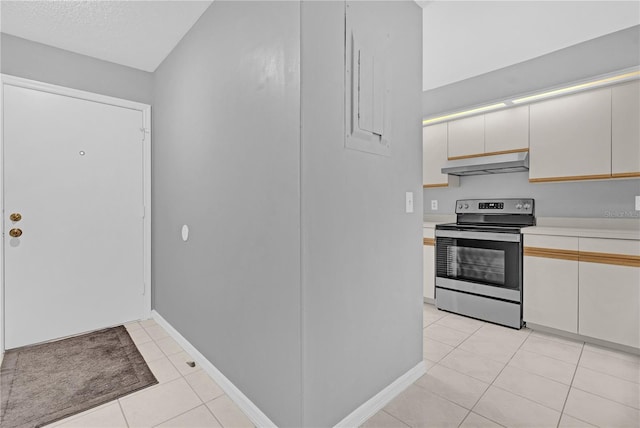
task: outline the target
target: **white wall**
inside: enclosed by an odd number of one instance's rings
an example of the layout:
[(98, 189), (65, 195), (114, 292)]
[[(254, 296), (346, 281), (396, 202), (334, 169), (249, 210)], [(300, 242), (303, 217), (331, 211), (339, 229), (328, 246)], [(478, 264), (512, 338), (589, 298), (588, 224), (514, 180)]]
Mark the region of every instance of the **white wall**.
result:
[(640, 2), (633, 1), (436, 1), (428, 4), (423, 10), (423, 90), (428, 90), (495, 70), (524, 61), (588, 40), (619, 30), (640, 24)]
[(135, 101), (151, 105), (153, 86), (153, 74), (151, 73), (68, 51), (3, 33), (0, 33), (0, 69), (2, 73), (114, 97)]
[[(421, 82), (420, 9), (412, 2), (378, 1), (368, 2), (348, 1), (347, 23), (357, 40), (380, 43), (373, 33), (389, 35), (388, 83), (392, 90), (388, 98), (391, 154), (387, 157), (345, 148), (345, 4), (337, 1), (304, 1), (301, 8), (302, 49), (301, 146), (303, 353), (303, 427), (327, 427), (335, 425), (352, 411), (422, 361), (422, 231), (420, 91)], [(414, 191), (415, 213), (405, 214), (405, 194)]]
[[(156, 71), (153, 113), (153, 189), (152, 268), (154, 308), (278, 426), (301, 426), (300, 225), (300, 5), (296, 2), (255, 2), (215, 1)], [(183, 224), (190, 225), (189, 241), (183, 242), (179, 236)]]

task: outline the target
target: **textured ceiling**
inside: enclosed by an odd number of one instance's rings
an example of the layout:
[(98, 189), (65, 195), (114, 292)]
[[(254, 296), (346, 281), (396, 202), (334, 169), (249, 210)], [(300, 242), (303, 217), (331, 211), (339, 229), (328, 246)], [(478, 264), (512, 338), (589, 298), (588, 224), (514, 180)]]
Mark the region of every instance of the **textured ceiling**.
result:
[(155, 70), (207, 8), (212, 1), (10, 1), (2, 0), (0, 6), (1, 19), (0, 32), (108, 61), (151, 72)]

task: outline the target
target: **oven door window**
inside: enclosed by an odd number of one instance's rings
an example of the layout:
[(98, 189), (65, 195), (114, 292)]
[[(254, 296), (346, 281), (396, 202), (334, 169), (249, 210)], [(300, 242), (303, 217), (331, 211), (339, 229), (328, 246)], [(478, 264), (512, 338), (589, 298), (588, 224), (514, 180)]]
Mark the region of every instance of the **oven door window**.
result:
[(438, 277), (515, 289), (519, 289), (520, 256), (519, 243), (438, 237), (436, 246), (437, 258), (436, 268)]

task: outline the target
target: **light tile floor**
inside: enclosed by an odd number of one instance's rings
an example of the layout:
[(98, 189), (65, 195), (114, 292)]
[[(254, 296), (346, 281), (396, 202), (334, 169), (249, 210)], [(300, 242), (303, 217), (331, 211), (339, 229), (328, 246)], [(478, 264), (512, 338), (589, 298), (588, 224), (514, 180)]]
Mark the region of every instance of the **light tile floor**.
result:
[(185, 363), (192, 359), (166, 331), (153, 320), (129, 323), (125, 326), (151, 370), (158, 380), (158, 384), (54, 423), (46, 427), (67, 428), (73, 427), (84, 428), (171, 427), (182, 428), (195, 427), (202, 428), (209, 427), (242, 428), (254, 426), (244, 413), (226, 396), (220, 387), (198, 366), (191, 368)]
[(362, 426), (369, 428), (414, 427), (593, 427), (640, 427), (640, 357), (613, 350), (524, 329), (518, 331), (437, 310), (433, 305), (424, 304), (424, 356), (428, 372)]
[[(640, 427), (640, 357), (613, 350), (524, 329), (518, 331), (437, 310), (433, 305), (424, 304), (424, 357), (428, 372), (362, 426), (367, 428), (424, 427), (610, 427)], [(186, 364), (191, 358), (154, 320), (147, 320), (126, 325), (131, 336), (158, 380), (159, 384), (55, 423), (49, 427), (239, 427), (252, 427), (251, 422), (208, 375), (200, 367), (191, 368)]]

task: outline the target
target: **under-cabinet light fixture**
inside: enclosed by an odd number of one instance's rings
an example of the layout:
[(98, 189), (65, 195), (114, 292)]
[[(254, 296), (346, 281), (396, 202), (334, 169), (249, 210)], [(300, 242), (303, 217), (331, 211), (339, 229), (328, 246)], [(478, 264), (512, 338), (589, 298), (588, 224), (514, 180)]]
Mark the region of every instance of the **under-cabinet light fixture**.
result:
[(640, 70), (626, 73), (591, 81), (586, 82), (567, 87), (557, 89), (512, 100), (513, 104), (525, 103), (542, 99), (571, 93), (606, 85), (612, 83), (625, 81), (640, 76)]
[(429, 125), (429, 124), (445, 120), (452, 119), (473, 114), (487, 111), (502, 108), (507, 107), (507, 104), (503, 102), (498, 103), (473, 109), (438, 117), (429, 119), (423, 120), (423, 125)]
[(501, 109), (515, 105), (568, 94), (590, 89), (640, 78), (640, 71), (636, 66), (635, 68), (618, 71), (617, 74), (602, 75), (594, 78), (596, 80), (585, 81), (568, 86), (545, 91), (540, 93), (527, 95), (522, 97), (508, 99), (501, 102), (485, 106), (476, 107), (469, 110), (461, 111), (423, 120), (423, 126), (425, 126), (444, 121), (463, 117), (492, 110)]

